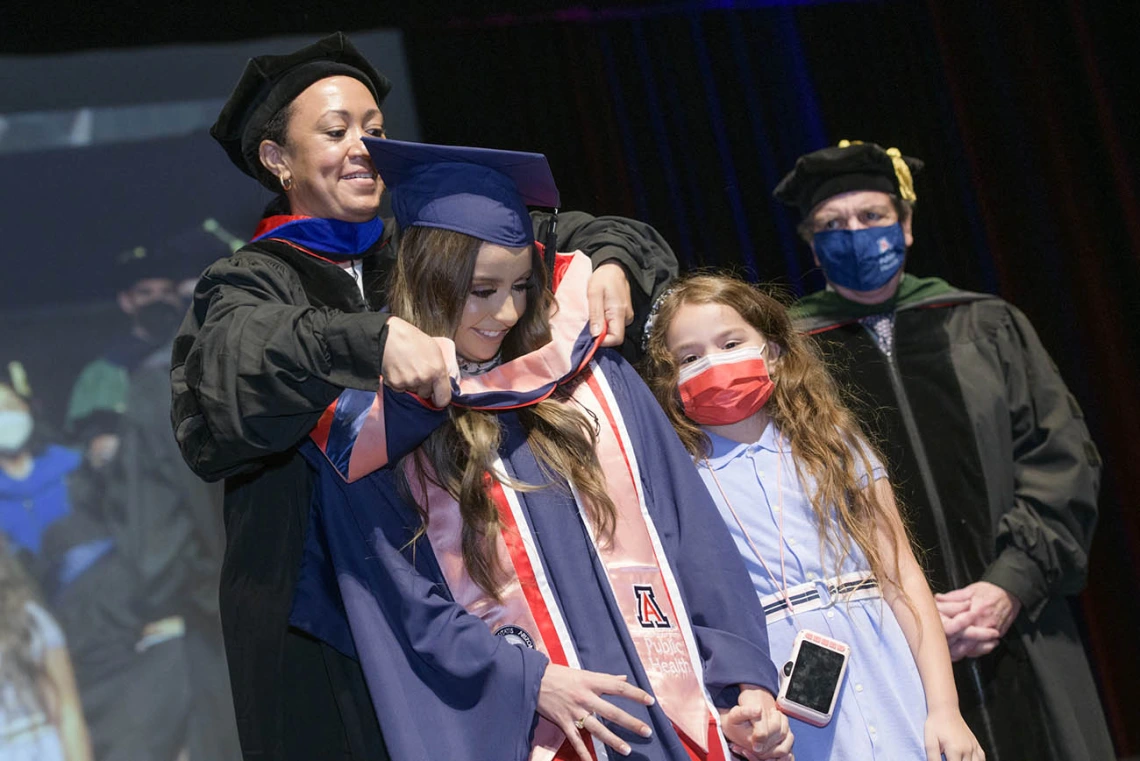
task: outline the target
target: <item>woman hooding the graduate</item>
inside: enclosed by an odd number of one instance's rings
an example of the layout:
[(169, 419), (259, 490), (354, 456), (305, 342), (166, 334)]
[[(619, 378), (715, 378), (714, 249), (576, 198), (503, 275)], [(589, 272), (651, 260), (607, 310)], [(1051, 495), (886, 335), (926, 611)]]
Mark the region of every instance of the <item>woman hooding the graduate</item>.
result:
[(658, 761), (725, 761), (732, 745), (749, 758), (788, 758), (792, 741), (786, 719), (775, 710), (776, 672), (769, 658), (763, 616), (737, 553), (683, 447), (651, 394), (628, 364), (590, 335), (586, 294), (590, 262), (582, 255), (544, 254), (533, 239), (525, 204), (558, 205), (545, 156), (366, 139), (404, 235), (390, 294), (392, 311), (441, 341), (459, 361), (451, 407), (437, 411), (403, 393), (346, 391), (329, 409), (303, 451), (319, 475), (292, 622), (360, 662), (392, 758), (461, 761), (569, 761), (626, 757)]
[[(381, 376), (389, 388), (414, 391), (443, 405), (450, 395), (443, 357), (435, 343), (404, 320), (381, 313), (387, 272), (395, 257), (392, 228), (377, 219), (382, 187), (360, 137), (384, 135), (382, 104), (391, 84), (339, 33), (290, 54), (252, 58), (212, 131), (237, 167), (283, 197), (284, 215), (264, 220), (258, 238), (231, 257), (217, 262), (204, 274), (173, 351), (173, 428), (188, 464), (206, 480), (226, 479), (227, 546), (220, 600), (242, 749), (247, 758), (302, 759), (384, 759), (384, 747), (358, 664), (288, 626), (288, 620), (310, 503), (310, 472), (296, 451), (329, 403), (346, 387), (376, 391)], [(578, 214), (563, 215), (558, 237), (575, 236), (568, 246), (588, 251), (597, 266), (590, 286), (597, 332), (607, 320), (608, 339), (617, 342), (629, 315), (648, 304), (654, 287), (676, 268), (671, 253), (652, 229), (633, 221)]]

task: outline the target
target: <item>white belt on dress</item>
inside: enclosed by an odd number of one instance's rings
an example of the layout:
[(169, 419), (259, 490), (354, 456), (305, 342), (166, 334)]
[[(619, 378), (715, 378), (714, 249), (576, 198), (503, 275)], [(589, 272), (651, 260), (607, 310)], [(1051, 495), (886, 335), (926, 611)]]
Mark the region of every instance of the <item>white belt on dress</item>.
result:
[(877, 581), (871, 573), (863, 572), (854, 572), (827, 579), (820, 579), (803, 583), (787, 589), (786, 598), (783, 591), (762, 597), (761, 602), (768, 622), (780, 620), (789, 616), (794, 608), (795, 613), (808, 612), (823, 608), (831, 607), (837, 603), (881, 597), (881, 591)]

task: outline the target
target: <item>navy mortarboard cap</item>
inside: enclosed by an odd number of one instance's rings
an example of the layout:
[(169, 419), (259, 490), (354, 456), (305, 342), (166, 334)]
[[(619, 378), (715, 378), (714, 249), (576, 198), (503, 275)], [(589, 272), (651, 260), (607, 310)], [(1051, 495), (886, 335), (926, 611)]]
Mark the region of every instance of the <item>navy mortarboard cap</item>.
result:
[(546, 157), (541, 154), (479, 148), (425, 144), (366, 137), (364, 141), (371, 155), (375, 169), (392, 195), (392, 209), (400, 228), (417, 226), (439, 228), (467, 234), (484, 241), (512, 247), (521, 247), (533, 243), (533, 228), (526, 206), (559, 207), (560, 198)]
[(793, 170), (784, 177), (774, 191), (774, 197), (785, 204), (797, 207), (805, 216), (826, 199), (842, 193), (861, 190), (874, 190), (896, 195), (907, 201), (916, 201), (912, 176), (923, 169), (923, 161), (902, 155), (897, 148), (884, 149), (877, 144), (843, 140), (837, 146), (825, 148), (802, 156), (798, 159)]
[(232, 162), (245, 173), (257, 178), (259, 138), (266, 123), (312, 84), (324, 78), (341, 75), (350, 76), (362, 82), (381, 105), (391, 88), (391, 82), (376, 70), (352, 44), (343, 33), (336, 32), (290, 54), (258, 56), (249, 60), (238, 82), (209, 133), (223, 146)]

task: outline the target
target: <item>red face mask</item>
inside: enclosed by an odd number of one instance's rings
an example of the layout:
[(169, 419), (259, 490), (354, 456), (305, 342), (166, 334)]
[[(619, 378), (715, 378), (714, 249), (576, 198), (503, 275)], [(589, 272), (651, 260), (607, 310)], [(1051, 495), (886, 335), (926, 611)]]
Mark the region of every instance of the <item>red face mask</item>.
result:
[(761, 348), (755, 347), (743, 348), (707, 356), (682, 368), (679, 378), (678, 387), (685, 415), (700, 425), (721, 426), (739, 422), (758, 412), (770, 397), (774, 389)]

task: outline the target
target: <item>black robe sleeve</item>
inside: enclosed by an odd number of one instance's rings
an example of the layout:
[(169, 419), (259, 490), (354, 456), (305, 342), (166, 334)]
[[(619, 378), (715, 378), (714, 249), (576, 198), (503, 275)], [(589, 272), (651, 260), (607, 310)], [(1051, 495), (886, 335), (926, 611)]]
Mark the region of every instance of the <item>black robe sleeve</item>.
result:
[(193, 306), (175, 341), (171, 374), (173, 397), (172, 422), (184, 459), (197, 474), (208, 481), (255, 469), (262, 458), (291, 449), (309, 433), (326, 407), (346, 388), (377, 390), (385, 341), (387, 315), (373, 312), (351, 313), (310, 304), (298, 274), (281, 260), (248, 249), (216, 263), (205, 272), (196, 290)]
[[(618, 216), (595, 217), (583, 212), (568, 211), (558, 214), (558, 249), (565, 252), (580, 250), (591, 258), (595, 268), (607, 261), (618, 262), (625, 271), (630, 284), (635, 317), (627, 333), (626, 346), (639, 344), (644, 323), (654, 299), (678, 273), (678, 264), (674, 252), (657, 230), (643, 222)], [(550, 215), (542, 212), (531, 212), (536, 235), (542, 236)]]
[(1006, 390), (1009, 399), (1013, 457), (1014, 505), (998, 520), (996, 556), (982, 578), (1001, 587), (1019, 599), (1027, 615), (1034, 621), (1052, 597), (1077, 594), (1085, 585), (1089, 550), (1096, 521), (1101, 462), (1080, 410), (1034, 330), (1024, 315), (1010, 306), (1010, 319), (998, 341), (1004, 344)]

